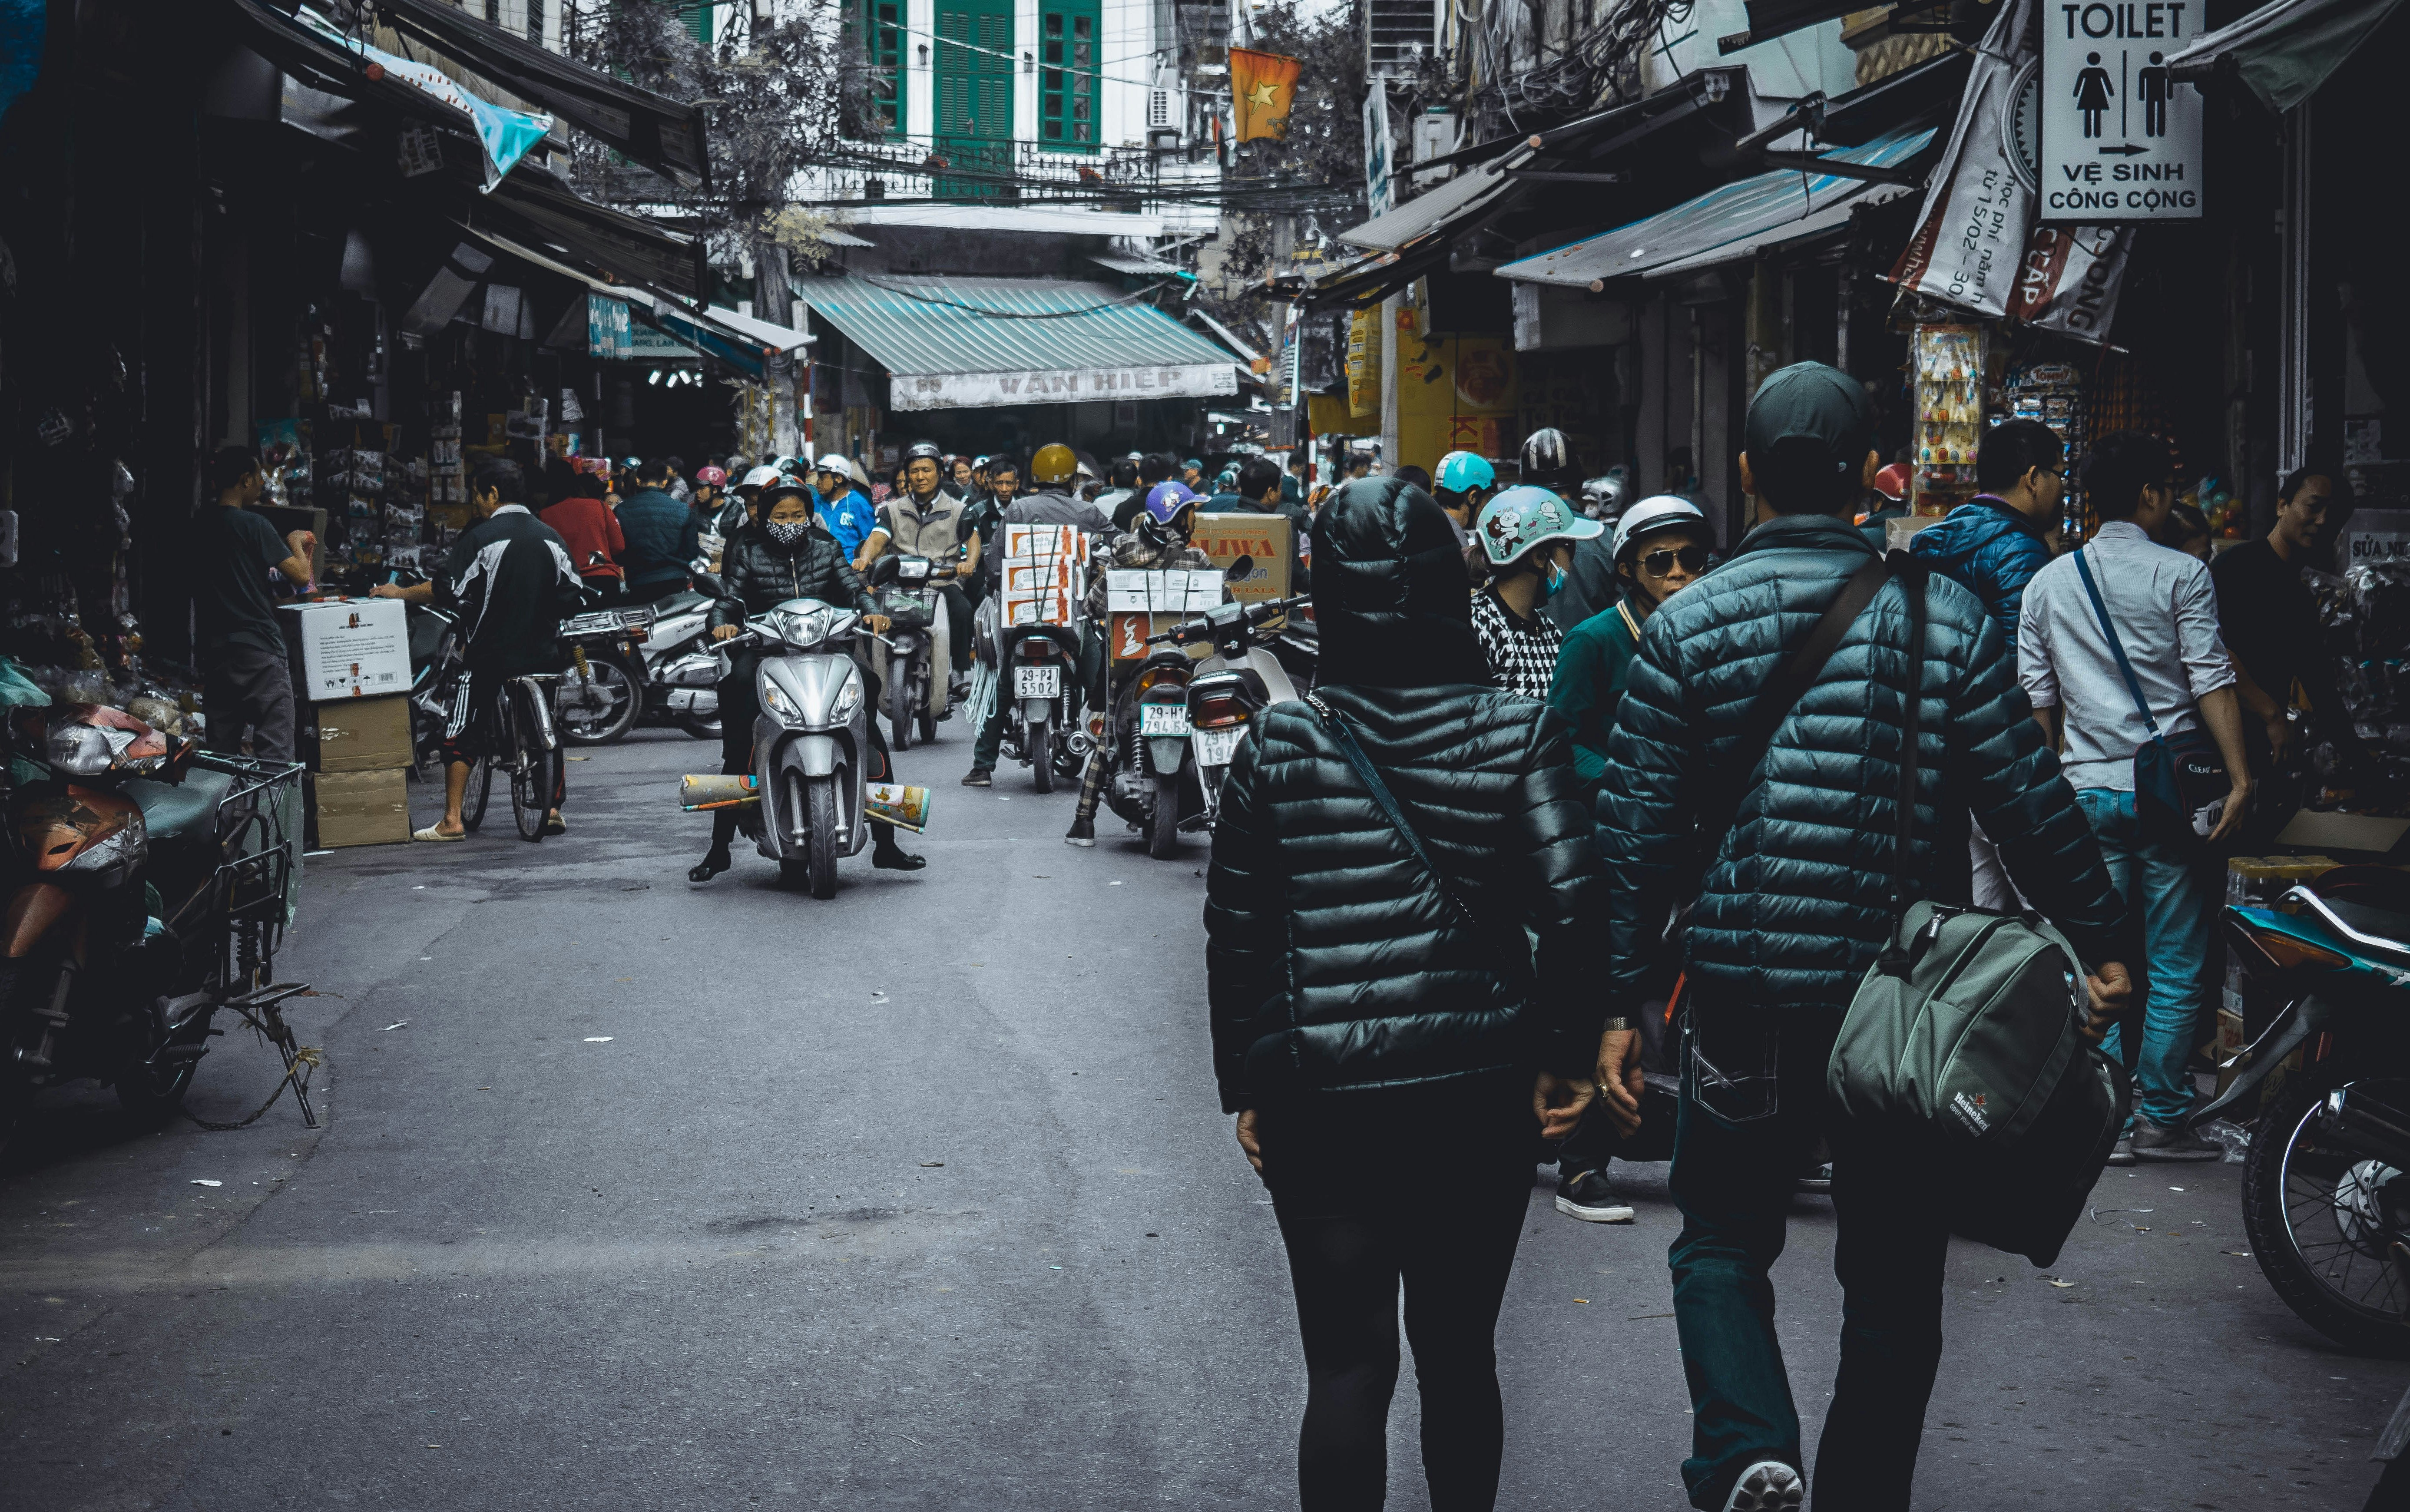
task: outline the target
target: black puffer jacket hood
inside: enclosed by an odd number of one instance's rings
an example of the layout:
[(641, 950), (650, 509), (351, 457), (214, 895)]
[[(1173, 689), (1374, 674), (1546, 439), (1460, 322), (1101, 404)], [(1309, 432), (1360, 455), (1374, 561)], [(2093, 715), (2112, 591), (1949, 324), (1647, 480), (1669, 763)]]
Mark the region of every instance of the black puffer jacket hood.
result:
[(1447, 516), (1422, 488), (1392, 477), (1357, 479), (1340, 487), (1322, 507), (1313, 530), (1312, 592), (1320, 644), (1321, 682), (1398, 688), (1490, 682), (1488, 665), (1470, 624), (1470, 601), (1463, 558)]

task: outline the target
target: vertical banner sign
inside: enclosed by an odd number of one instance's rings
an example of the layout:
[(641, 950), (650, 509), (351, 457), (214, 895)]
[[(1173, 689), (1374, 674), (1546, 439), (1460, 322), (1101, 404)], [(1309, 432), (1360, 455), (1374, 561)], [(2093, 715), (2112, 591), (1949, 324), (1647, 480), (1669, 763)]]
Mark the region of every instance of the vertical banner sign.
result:
[(2047, 221), (2126, 222), (2200, 218), (2203, 102), (2196, 86), (2171, 80), (2167, 61), (2202, 33), (2206, 6), (2195, 0), (2043, 0), (2041, 100), (2041, 219)]
[(2035, 7), (2058, 0), (2008, 0), (1977, 51), (1947, 151), (1932, 175), (1915, 231), (1889, 279), (1912, 291), (1994, 317), (2003, 317), (2026, 244), (2035, 198), (2031, 167), (2018, 153), (2018, 104), (2036, 69), (2032, 42)]
[(1396, 197), (1393, 172), (1393, 143), (1384, 80), (1372, 80), (1364, 106), (1363, 135), (1369, 214), (1378, 216), (1394, 207)]

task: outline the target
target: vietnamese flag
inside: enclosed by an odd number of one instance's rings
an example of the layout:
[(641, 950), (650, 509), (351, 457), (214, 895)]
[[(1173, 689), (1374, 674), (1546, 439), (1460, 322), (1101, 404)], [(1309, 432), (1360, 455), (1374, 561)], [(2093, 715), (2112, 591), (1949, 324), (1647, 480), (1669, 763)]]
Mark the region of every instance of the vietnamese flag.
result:
[(1259, 138), (1285, 138), (1300, 65), (1299, 59), (1233, 47), (1228, 53), (1233, 90), (1232, 96), (1236, 140), (1241, 142)]

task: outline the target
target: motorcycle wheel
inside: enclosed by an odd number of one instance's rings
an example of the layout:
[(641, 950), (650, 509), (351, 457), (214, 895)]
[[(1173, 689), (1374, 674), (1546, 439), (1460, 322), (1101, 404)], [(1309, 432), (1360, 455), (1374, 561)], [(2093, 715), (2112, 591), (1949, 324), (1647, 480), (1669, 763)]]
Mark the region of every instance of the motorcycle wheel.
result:
[(19, 962), (0, 958), (0, 1154), (6, 1151), (17, 1127), (36, 1091), (17, 1064), (14, 1053), (17, 1035), (27, 1028), (15, 1010), (14, 1000), (22, 967)]
[(899, 751), (909, 749), (912, 743), (913, 724), (911, 714), (911, 680), (898, 670), (891, 676), (886, 691), (893, 750)]
[(717, 716), (707, 719), (689, 714), (682, 714), (676, 717), (677, 726), (692, 737), (716, 742), (721, 738), (722, 729), (721, 721)]
[(157, 1069), (139, 1063), (128, 1067), (115, 1079), (114, 1089), (123, 1110), (138, 1127), (149, 1129), (166, 1122), (181, 1106), (197, 1067), (196, 1060), (182, 1060)]
[(1055, 777), (1053, 763), (1053, 733), (1049, 725), (1041, 722), (1029, 725), (1026, 736), (1027, 752), (1033, 764), (1037, 792), (1042, 795), (1053, 792)]
[(922, 744), (933, 744), (936, 739), (936, 718), (926, 708), (924, 700), (917, 714), (918, 736)]
[(557, 750), (531, 752), (522, 767), (512, 772), (511, 797), (515, 826), (522, 839), (540, 843), (553, 792), (557, 791), (562, 753)]
[(804, 865), (805, 879), (812, 896), (819, 900), (834, 899), (836, 890), (836, 778), (833, 776), (807, 779), (790, 774), (789, 799), (806, 813), (809, 850)]
[[(2334, 1083), (2332, 1079), (2311, 1075), (2290, 1078), (2258, 1118), (2243, 1172), (2244, 1228), (2256, 1261), (2282, 1301), (2303, 1320), (2347, 1351), (2384, 1358), (2410, 1358), (2410, 1272), (2398, 1252), (2409, 1241), (2389, 1219), (2410, 1198), (2410, 1175), (2339, 1146), (2319, 1127), (2316, 1117)], [(2362, 1081), (2374, 1095), (2399, 1106), (2410, 1098), (2410, 1079)]]
[(621, 741), (635, 726), (643, 707), (640, 679), (615, 650), (600, 651), (588, 648), (587, 660), (592, 677), (591, 689), (606, 702), (607, 711), (598, 716), (572, 715), (567, 711), (573, 700), (585, 693), (584, 682), (573, 669), (565, 675), (561, 687), (562, 713), (559, 725), (563, 737), (572, 745), (593, 746)]
[(472, 764), (465, 789), (462, 808), (462, 821), (465, 833), (476, 833), (486, 811), (493, 777), (493, 767), (491, 759), (480, 756)]
[(1176, 858), (1179, 843), (1180, 778), (1177, 774), (1167, 776), (1158, 773), (1154, 778), (1154, 802), (1149, 829), (1149, 854), (1154, 860)]

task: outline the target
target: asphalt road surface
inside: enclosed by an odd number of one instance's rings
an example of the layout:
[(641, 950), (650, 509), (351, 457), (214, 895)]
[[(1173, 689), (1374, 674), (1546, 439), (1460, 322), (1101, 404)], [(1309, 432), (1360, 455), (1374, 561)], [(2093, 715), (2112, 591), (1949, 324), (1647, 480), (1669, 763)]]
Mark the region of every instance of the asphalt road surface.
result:
[[(1095, 850), (1064, 847), (1072, 792), (1043, 798), (1009, 764), (992, 792), (963, 789), (966, 732), (899, 759), (937, 794), (927, 871), (906, 878), (847, 861), (834, 902), (783, 891), (755, 856), (703, 889), (684, 881), (708, 822), (675, 811), (673, 780), (717, 751), (659, 730), (571, 764), (571, 835), (531, 846), (510, 836), (506, 808), (469, 845), (370, 848), (314, 857), (281, 974), (321, 994), (291, 1004), (302, 1040), (327, 1050), (314, 1133), (283, 1102), (244, 1132), (128, 1131), (106, 1092), (50, 1093), (0, 1173), (0, 1506), (252, 1512), (288, 1508), (1275, 1507), (1289, 1503), (1303, 1373), (1270, 1210), (1218, 1114), (1208, 1068), (1199, 919), (1205, 844), (1156, 863), (1108, 816)], [(1949, 1351), (1928, 1419), (1918, 1505), (1997, 1509), (2356, 1508), (2376, 1474), (2366, 1454), (2410, 1372), (2334, 1350), (2280, 1306), (2244, 1250), (2229, 1165), (2114, 1171), (2054, 1271), (1962, 1243), (1950, 1262)], [(1688, 1429), (1663, 1255), (1677, 1224), (1658, 1166), (1621, 1168), (1641, 1213), (1632, 1227), (1561, 1219), (1539, 1184), (1499, 1334), (1510, 1426), (1502, 1507), (1676, 1509)], [(1829, 1204), (1803, 1197), (1778, 1279), (1784, 1342), (1813, 1437), (1836, 1358)], [(268, 1053), (232, 1034), (200, 1069), (194, 1109), (219, 1120), (250, 1111), (274, 1080)], [(1423, 1507), (1410, 1375), (1393, 1421), (1393, 1507)], [(1412, 1202), (1413, 1170), (1365, 1172)]]

